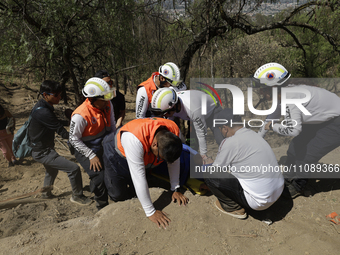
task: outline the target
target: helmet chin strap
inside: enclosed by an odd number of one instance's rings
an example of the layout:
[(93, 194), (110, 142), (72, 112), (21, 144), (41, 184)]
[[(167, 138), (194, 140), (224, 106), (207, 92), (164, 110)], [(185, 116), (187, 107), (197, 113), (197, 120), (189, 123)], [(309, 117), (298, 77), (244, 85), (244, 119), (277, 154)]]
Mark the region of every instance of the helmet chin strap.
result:
[(92, 106), (95, 107), (94, 103), (99, 99), (96, 97), (91, 97), (93, 98), (89, 98), (89, 100)]
[(160, 88), (164, 88), (164, 85), (168, 82), (166, 80), (164, 81), (160, 81), (160, 85), (159, 86)]

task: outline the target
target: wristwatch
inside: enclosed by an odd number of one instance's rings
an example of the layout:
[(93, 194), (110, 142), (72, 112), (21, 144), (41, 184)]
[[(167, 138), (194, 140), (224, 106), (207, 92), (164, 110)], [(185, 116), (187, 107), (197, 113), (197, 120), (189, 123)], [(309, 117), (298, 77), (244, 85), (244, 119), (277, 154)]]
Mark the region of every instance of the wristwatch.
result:
[(180, 192), (180, 187), (179, 187), (175, 189), (174, 192)]

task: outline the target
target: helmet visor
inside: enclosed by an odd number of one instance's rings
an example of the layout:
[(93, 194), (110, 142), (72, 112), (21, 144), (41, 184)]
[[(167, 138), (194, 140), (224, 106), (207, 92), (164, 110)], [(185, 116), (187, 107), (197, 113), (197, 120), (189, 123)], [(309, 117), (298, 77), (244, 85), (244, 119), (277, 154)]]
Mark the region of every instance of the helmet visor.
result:
[(171, 85), (176, 87), (181, 83), (180, 79), (179, 81), (174, 80), (166, 79)]
[(181, 81), (173, 81), (170, 83), (174, 86), (178, 86), (180, 82)]
[(287, 73), (279, 82), (278, 80), (278, 85), (282, 85), (280, 86), (284, 85), (285, 82), (288, 81), (289, 77), (290, 78), (291, 75), (288, 71)]
[(261, 83), (260, 81), (261, 80), (253, 77), (251, 79), (251, 87), (256, 88), (263, 88), (267, 87), (266, 85)]
[(167, 113), (171, 111), (175, 111), (175, 109), (173, 108), (168, 109), (164, 110), (158, 109), (159, 108), (154, 108), (150, 107), (150, 111), (157, 117), (162, 117), (167, 114)]
[[(251, 77), (251, 87), (256, 88), (265, 88), (269, 86), (265, 84), (266, 80), (265, 78), (257, 79), (259, 78)], [(287, 82), (291, 75), (288, 71), (287, 74), (281, 79), (276, 82), (276, 85), (279, 86), (284, 86), (289, 85), (285, 82)], [(262, 79), (262, 83), (261, 81)]]
[(172, 80), (162, 75), (163, 78), (169, 83), (173, 86), (178, 86), (181, 81), (180, 80), (176, 81), (177, 80)]
[(103, 98), (100, 98), (105, 101), (109, 101), (115, 97), (116, 95), (116, 91), (114, 88), (112, 89), (107, 93), (103, 95)]

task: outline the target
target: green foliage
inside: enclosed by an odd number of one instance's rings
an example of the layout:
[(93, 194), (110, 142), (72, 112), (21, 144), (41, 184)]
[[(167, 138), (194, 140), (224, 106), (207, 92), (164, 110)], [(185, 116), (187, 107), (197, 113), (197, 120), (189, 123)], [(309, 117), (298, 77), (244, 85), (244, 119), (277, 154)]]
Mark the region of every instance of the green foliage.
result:
[[(310, 6), (307, 1), (301, 1), (301, 4), (306, 4), (307, 8), (298, 9), (298, 6), (292, 6), (274, 16), (265, 16), (259, 11), (264, 2), (281, 2), (279, 1), (239, 1), (221, 0), (226, 17), (222, 21), (220, 16), (214, 14), (214, 9), (204, 10), (210, 1), (195, 1), (197, 6), (202, 3), (203, 7), (196, 9), (195, 17), (204, 17), (196, 21), (188, 22), (200, 31), (209, 26), (227, 25), (229, 31), (221, 37), (216, 37), (212, 40), (207, 37), (207, 41), (199, 48), (192, 61), (197, 68), (191, 71), (189, 76), (202, 77), (249, 77), (261, 65), (267, 62), (280, 62), (297, 77), (339, 77), (339, 34), (338, 30), (339, 12), (339, 3), (326, 1), (322, 2), (314, 2)], [(228, 26), (233, 23), (238, 23), (242, 26)], [(255, 32), (250, 29), (263, 29), (261, 32)], [(248, 26), (247, 35), (242, 28)], [(242, 5), (243, 3), (249, 4), (245, 9)]]
[[(299, 77), (337, 77), (340, 75), (339, 68), (339, 52), (322, 36), (306, 28), (294, 27), (289, 27), (290, 31), (294, 33), (303, 48), (299, 47), (296, 42), (289, 34), (282, 31), (276, 31), (275, 36), (277, 40), (285, 49), (287, 58), (291, 60), (292, 70), (295, 70), (294, 76)], [(339, 41), (338, 22), (340, 15), (339, 11), (333, 12), (330, 8), (324, 7), (319, 7), (302, 12), (295, 16), (292, 20), (297, 23), (313, 26), (324, 33), (335, 37), (335, 41)]]
[[(120, 83), (126, 79), (132, 81), (136, 85), (145, 80), (163, 63), (170, 61), (180, 65), (184, 58), (189, 58), (190, 67), (187, 81), (191, 77), (249, 77), (263, 63), (272, 61), (279, 62), (291, 71), (294, 76), (321, 77), (332, 77), (339, 76), (339, 51), (324, 38), (328, 35), (335, 39), (335, 44), (340, 41), (338, 25), (340, 12), (337, 1), (326, 1), (292, 13), (293, 9), (288, 9), (272, 17), (263, 15), (260, 10), (264, 3), (271, 3), (280, 1), (221, 0), (217, 1), (207, 0), (174, 0), (170, 2), (162, 0), (124, 0), (110, 1), (96, 0), (92, 1), (80, 0), (38, 0), (34, 1), (18, 0), (4, 0), (0, 6), (0, 25), (2, 33), (0, 40), (0, 67), (2, 71), (13, 72), (23, 70), (31, 72), (37, 80), (50, 79), (65, 82), (71, 82), (77, 96), (85, 82), (89, 78), (99, 69), (107, 69)], [(310, 26), (319, 31), (295, 25), (271, 28), (271, 25), (284, 21), (288, 17), (289, 21)], [(250, 35), (239, 27), (235, 23), (255, 29), (268, 27), (262, 31)], [(178, 4), (183, 4), (186, 9), (180, 9)], [(215, 28), (221, 28), (221, 32), (216, 32)], [(169, 10), (169, 5), (177, 8)], [(227, 17), (222, 17), (223, 11)]]
[[(142, 65), (146, 62), (151, 62), (150, 66), (156, 69), (161, 63), (163, 56), (167, 49), (165, 32), (166, 28), (159, 21), (160, 11), (147, 5), (131, 0), (107, 1), (90, 1), (78, 0), (72, 1), (62, 0), (58, 1), (48, 0), (41, 0), (28, 2), (23, 0), (17, 1), (5, 0), (7, 9), (0, 11), (0, 21), (5, 27), (5, 36), (1, 38), (3, 46), (0, 53), (4, 56), (1, 60), (0, 65), (23, 69), (36, 70), (36, 78), (41, 80), (46, 78), (60, 80), (66, 75), (69, 79), (73, 78), (73, 84), (78, 84), (78, 93), (86, 80), (92, 76), (98, 69), (106, 69), (112, 72), (134, 65)], [(145, 78), (143, 73), (138, 75)], [(152, 73), (148, 72), (147, 77)], [(156, 58), (156, 63), (152, 62)]]

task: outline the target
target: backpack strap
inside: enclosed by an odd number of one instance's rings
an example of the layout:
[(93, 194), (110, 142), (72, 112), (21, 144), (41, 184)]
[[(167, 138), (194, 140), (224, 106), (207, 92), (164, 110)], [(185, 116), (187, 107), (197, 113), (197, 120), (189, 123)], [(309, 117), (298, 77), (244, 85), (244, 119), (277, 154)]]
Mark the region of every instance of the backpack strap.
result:
[(40, 106), (38, 107), (35, 109), (33, 109), (35, 110), (31, 112), (30, 116), (37, 110), (42, 108), (46, 108), (44, 107)]
[(32, 144), (32, 142), (30, 140), (28, 128), (29, 128), (32, 118), (32, 114), (37, 110), (42, 108), (46, 108), (47, 107), (42, 107), (40, 106), (38, 107), (31, 112), (28, 120), (27, 131), (27, 137), (30, 144)]
[[(42, 108), (46, 108), (44, 107), (40, 107), (42, 106), (38, 107), (32, 111), (31, 112), (29, 116), (28, 122), (30, 123), (32, 118), (32, 114), (37, 110)], [(27, 128), (28, 128), (28, 127), (27, 126)]]

